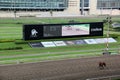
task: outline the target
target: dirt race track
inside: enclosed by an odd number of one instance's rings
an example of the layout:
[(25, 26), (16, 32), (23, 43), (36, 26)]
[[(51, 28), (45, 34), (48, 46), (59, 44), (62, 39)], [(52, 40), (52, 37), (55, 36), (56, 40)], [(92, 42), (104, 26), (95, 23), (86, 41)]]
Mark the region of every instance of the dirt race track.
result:
[[(42, 62), (35, 63), (23, 64), (14, 65), (0, 66), (0, 80), (85, 80), (89, 78), (103, 77), (107, 76), (120, 75), (120, 55), (111, 55), (109, 56), (105, 56), (90, 58), (71, 59), (67, 60), (54, 61)], [(108, 67), (103, 70), (100, 70), (98, 67), (98, 65), (99, 61), (103, 61), (106, 62), (107, 66)]]

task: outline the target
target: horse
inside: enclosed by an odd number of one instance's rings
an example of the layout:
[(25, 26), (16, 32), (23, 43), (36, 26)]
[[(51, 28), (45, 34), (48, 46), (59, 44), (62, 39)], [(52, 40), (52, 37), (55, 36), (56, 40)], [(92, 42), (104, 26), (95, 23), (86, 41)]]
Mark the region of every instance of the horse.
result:
[(104, 62), (99, 62), (99, 67), (100, 69), (104, 69), (106, 67), (106, 63)]

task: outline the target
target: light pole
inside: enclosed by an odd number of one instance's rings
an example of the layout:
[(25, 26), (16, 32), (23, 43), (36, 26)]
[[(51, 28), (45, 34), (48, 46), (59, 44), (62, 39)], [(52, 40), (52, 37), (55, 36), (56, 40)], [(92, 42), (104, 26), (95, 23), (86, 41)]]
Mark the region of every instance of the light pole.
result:
[(84, 15), (84, 0), (81, 0), (81, 15)]
[(13, 1), (13, 9), (14, 15), (14, 19), (16, 19), (16, 11), (15, 6), (16, 8), (16, 3), (17, 2)]
[(111, 22), (112, 22), (111, 18), (112, 17), (108, 15), (106, 19), (108, 27), (107, 25), (107, 37), (106, 46), (106, 50), (105, 48), (106, 52), (109, 52), (109, 38), (110, 30), (109, 30)]

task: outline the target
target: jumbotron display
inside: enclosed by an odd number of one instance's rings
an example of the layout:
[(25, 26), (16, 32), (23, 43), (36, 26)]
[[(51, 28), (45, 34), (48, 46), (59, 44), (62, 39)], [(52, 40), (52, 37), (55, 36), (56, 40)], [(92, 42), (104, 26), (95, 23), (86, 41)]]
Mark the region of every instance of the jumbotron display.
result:
[(69, 37), (73, 37), (88, 36), (102, 36), (103, 34), (103, 22), (95, 22), (93, 23), (74, 23), (58, 24), (32, 24), (24, 25), (23, 28), (23, 39), (26, 40), (37, 40), (47, 38), (56, 38)]

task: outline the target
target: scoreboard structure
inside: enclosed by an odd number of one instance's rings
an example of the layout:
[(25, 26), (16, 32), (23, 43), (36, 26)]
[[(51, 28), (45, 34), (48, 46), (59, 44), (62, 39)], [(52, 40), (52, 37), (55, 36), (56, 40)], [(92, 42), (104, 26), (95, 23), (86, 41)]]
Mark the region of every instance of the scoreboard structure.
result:
[(29, 24), (23, 25), (23, 39), (26, 40), (37, 40), (41, 39), (56, 38), (60, 38), (71, 37), (75, 37), (90, 36), (103, 36), (103, 22), (91, 22), (87, 23), (72, 23), (56, 24)]

